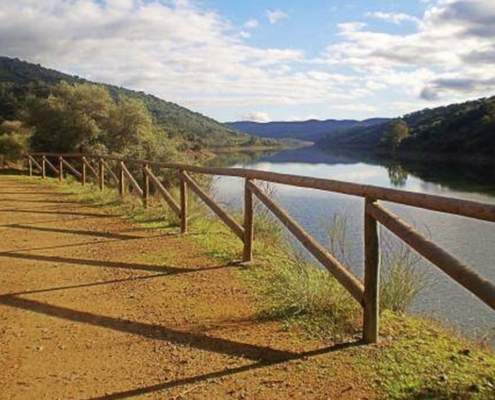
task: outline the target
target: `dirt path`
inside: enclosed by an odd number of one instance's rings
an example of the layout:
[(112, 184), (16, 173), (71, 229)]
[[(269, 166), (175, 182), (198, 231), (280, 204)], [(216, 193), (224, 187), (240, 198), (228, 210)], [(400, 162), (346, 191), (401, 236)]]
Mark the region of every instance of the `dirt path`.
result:
[(71, 195), (57, 192), (55, 186), (33, 179), (0, 175), (0, 378), (2, 399), (114, 399), (137, 398), (176, 399), (228, 399), (370, 398), (367, 382), (359, 381), (348, 362), (356, 350), (353, 345), (335, 346), (303, 340), (274, 323), (260, 323), (254, 319), (251, 297), (232, 275), (236, 265), (218, 265), (187, 238), (136, 227), (116, 216), (109, 216), (101, 208), (78, 204)]

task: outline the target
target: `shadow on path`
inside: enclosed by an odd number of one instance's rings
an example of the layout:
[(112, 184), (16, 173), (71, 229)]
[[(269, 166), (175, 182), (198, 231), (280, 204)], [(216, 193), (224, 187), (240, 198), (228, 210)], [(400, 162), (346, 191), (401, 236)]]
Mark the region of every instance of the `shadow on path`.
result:
[[(54, 218), (56, 219), (51, 219), (41, 220), (33, 222), (34, 221), (29, 221), (21, 223), (14, 223), (4, 224), (0, 225), (0, 228), (8, 228), (12, 226), (19, 225), (27, 225), (31, 226), (43, 224), (57, 223), (61, 222), (59, 218)], [(78, 216), (71, 218), (65, 218), (63, 222), (78, 221), (85, 219), (92, 218), (90, 217), (76, 217)]]
[(97, 267), (114, 268), (120, 269), (139, 270), (162, 273), (173, 274), (178, 274), (192, 272), (198, 272), (229, 267), (230, 266), (236, 266), (236, 263), (231, 263), (212, 267), (184, 268), (174, 267), (163, 265), (164, 266), (149, 264), (135, 263), (112, 261), (86, 259), (72, 258), (53, 256), (29, 254), (15, 253), (0, 253), (0, 257), (5, 257), (19, 259), (68, 264), (81, 265), (85, 265)]
[(185, 345), (199, 349), (257, 361), (261, 360), (266, 362), (283, 361), (289, 360), (297, 356), (297, 353), (273, 349), (269, 347), (237, 342), (222, 338), (203, 335), (175, 329), (169, 327), (90, 313), (85, 311), (81, 311), (33, 300), (10, 295), (0, 295), (0, 304), (67, 320), (91, 325), (144, 337), (155, 340), (162, 340), (181, 345)]
[[(26, 203), (47, 204), (75, 204), (79, 205), (82, 203), (79, 201), (74, 201), (54, 200), (35, 200), (19, 199), (15, 199), (20, 203)], [(11, 202), (14, 200), (12, 199), (2, 198), (1, 200), (0, 198), (0, 202)], [(1, 192), (2, 194), (5, 192)]]
[[(2, 190), (1, 193), (3, 195), (51, 195), (55, 197), (60, 196), (70, 196), (75, 194), (76, 193), (64, 192), (65, 193), (60, 192), (56, 192), (44, 190), (34, 191), (7, 191), (7, 192)], [(2, 189), (1, 186), (0, 189)]]
[(305, 358), (360, 345), (362, 341), (350, 342), (300, 353), (275, 349), (270, 347), (239, 342), (223, 338), (215, 337), (176, 329), (160, 325), (141, 322), (95, 314), (10, 295), (1, 295), (0, 304), (67, 320), (91, 325), (140, 336), (154, 340), (164, 340), (175, 344), (189, 346), (201, 350), (258, 361), (254, 364), (233, 368), (228, 368), (223, 370), (141, 388), (106, 395), (94, 398), (110, 400), (126, 398), (183, 385), (234, 374), (292, 360)]
[(245, 372), (260, 369), (294, 360), (302, 359), (339, 351), (358, 346), (363, 345), (363, 341), (354, 341), (330, 346), (306, 352), (298, 353), (289, 353), (287, 357), (273, 360), (264, 360), (243, 366), (225, 369), (204, 374), (179, 379), (172, 381), (133, 389), (90, 398), (89, 400), (115, 400), (124, 399), (147, 394), (185, 385), (203, 382), (216, 378), (220, 378)]
[(0, 209), (0, 212), (18, 213), (41, 214), (67, 215), (73, 215), (104, 218), (114, 217), (118, 217), (120, 215), (110, 214), (105, 214), (87, 213), (75, 212), (53, 211), (46, 211), (34, 209), (21, 209), (10, 208), (6, 209)]
[(9, 228), (32, 230), (46, 232), (62, 233), (71, 234), (92, 236), (123, 240), (127, 240), (131, 239), (142, 238), (142, 236), (131, 235), (127, 234), (123, 234), (108, 232), (81, 230), (64, 229), (49, 227), (42, 227), (29, 225), (15, 224), (10, 224)]
[[(115, 284), (134, 281), (142, 280), (151, 279), (168, 276), (171, 273), (160, 273), (162, 274), (157, 274), (140, 276), (127, 278), (110, 280), (106, 281), (94, 282), (82, 284), (56, 287), (19, 292), (2, 294), (1, 296), (15, 296), (33, 294), (47, 293), (51, 292), (67, 290), (85, 288), (92, 287)], [(224, 266), (219, 266), (214, 268), (220, 268)], [(186, 272), (193, 272), (191, 271), (183, 271)]]
[[(23, 252), (50, 250), (82, 246), (90, 246), (106, 244), (122, 240), (121, 239), (115, 238), (105, 238), (101, 240), (97, 240), (81, 242), (59, 245), (39, 247), (19, 248), (10, 250), (6, 250), (0, 251), (0, 256)], [(133, 238), (124, 239), (127, 241), (143, 240), (147, 240), (159, 238), (162, 238), (166, 236), (170, 237), (174, 237), (178, 234), (165, 232), (158, 235), (148, 236), (137, 236)], [(2, 231), (0, 228), (0, 232)]]

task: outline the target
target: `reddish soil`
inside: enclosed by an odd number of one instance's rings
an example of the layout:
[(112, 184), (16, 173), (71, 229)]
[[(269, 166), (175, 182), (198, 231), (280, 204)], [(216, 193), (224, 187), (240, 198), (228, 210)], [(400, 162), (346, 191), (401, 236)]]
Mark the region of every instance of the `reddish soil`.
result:
[(0, 175), (0, 378), (2, 399), (113, 399), (136, 398), (169, 399), (362, 399), (373, 397), (368, 385), (351, 366), (352, 357), (360, 350), (355, 343), (338, 345), (305, 339), (275, 322), (258, 322), (254, 315), (254, 300), (235, 275), (236, 264), (220, 265), (187, 237), (138, 227), (117, 216), (107, 214), (102, 208), (78, 203), (71, 194), (60, 193), (55, 186), (39, 179)]

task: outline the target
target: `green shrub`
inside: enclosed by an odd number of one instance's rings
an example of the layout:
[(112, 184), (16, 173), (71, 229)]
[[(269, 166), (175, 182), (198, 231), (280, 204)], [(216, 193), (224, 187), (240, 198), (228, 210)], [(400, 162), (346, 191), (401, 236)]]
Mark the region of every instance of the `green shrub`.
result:
[(381, 273), (380, 296), (380, 309), (383, 310), (387, 309), (396, 312), (402, 313), (408, 310), (415, 299), (430, 283), (421, 258), (406, 245), (395, 241), (391, 241), (390, 236), (381, 234)]
[(299, 325), (312, 335), (335, 338), (353, 332), (356, 328), (356, 321), (359, 314), (359, 306), (343, 287), (325, 270), (311, 262), (295, 250), (289, 250), (289, 254), (285, 253), (287, 249), (283, 250), (285, 255), (279, 254), (266, 261), (247, 272), (248, 278), (259, 295), (260, 307), (260, 318), (265, 319), (276, 319)]
[[(430, 284), (420, 256), (415, 253), (410, 247), (400, 241), (395, 239), (383, 228), (380, 232), (380, 307), (382, 311), (387, 309), (397, 312), (405, 312), (410, 306), (418, 295)], [(350, 253), (351, 245), (348, 233), (349, 219), (345, 213), (335, 213), (332, 218), (330, 226), (328, 230), (329, 244), (330, 251), (346, 266), (357, 264)]]
[(28, 143), (31, 132), (28, 128), (24, 127), (20, 121), (3, 121), (0, 125), (0, 167), (6, 162), (16, 162), (22, 159), (23, 155), (28, 151)]

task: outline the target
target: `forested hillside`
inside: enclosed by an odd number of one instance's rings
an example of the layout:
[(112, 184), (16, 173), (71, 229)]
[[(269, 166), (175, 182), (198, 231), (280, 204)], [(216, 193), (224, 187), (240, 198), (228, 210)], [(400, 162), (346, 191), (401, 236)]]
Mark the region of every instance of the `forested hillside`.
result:
[[(63, 92), (67, 95), (67, 88), (61, 90), (60, 82), (65, 82), (72, 86), (95, 86), (104, 90), (110, 97), (109, 101), (118, 104), (133, 100), (135, 108), (139, 108), (142, 103), (145, 109), (140, 111), (150, 113), (152, 123), (155, 129), (168, 140), (169, 145), (173, 143), (181, 151), (189, 149), (196, 150), (212, 147), (249, 145), (250, 146), (274, 144), (272, 141), (258, 139), (236, 131), (210, 118), (175, 104), (144, 93), (105, 84), (96, 84), (76, 76), (69, 75), (34, 64), (6, 57), (0, 57), (0, 121), (22, 121), (26, 127), (31, 123), (35, 122), (32, 117), (33, 111), (32, 107), (59, 95)], [(35, 140), (32, 144), (40, 146), (40, 142)], [(30, 126), (36, 132), (36, 126)], [(100, 126), (99, 130), (108, 128)]]
[(495, 96), (436, 108), (418, 111), (376, 126), (368, 127), (358, 127), (343, 131), (336, 135), (329, 135), (317, 143), (323, 147), (329, 148), (350, 147), (384, 152), (405, 153), (417, 152), (425, 154), (458, 154), (472, 156), (495, 156)]
[(315, 142), (329, 134), (359, 126), (364, 127), (373, 126), (387, 121), (387, 119), (381, 118), (374, 118), (361, 121), (355, 120), (337, 120), (333, 119), (323, 120), (291, 121), (279, 121), (262, 123), (251, 121), (241, 121), (228, 123), (229, 126), (240, 131), (261, 137), (268, 138), (291, 138), (306, 141), (311, 141)]

